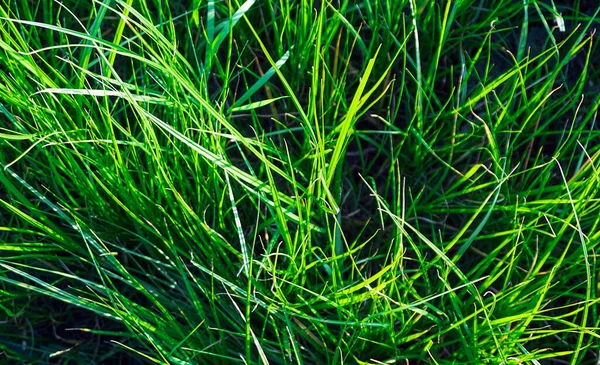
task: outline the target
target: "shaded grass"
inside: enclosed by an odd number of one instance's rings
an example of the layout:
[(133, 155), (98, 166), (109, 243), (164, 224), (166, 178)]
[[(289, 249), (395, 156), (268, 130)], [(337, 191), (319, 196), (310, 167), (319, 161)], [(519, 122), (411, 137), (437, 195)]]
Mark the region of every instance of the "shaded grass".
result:
[(598, 10), (580, 2), (571, 8), (546, 2), (518, 3), (506, 1), (476, 2), (354, 1), (129, 2), (39, 2), (37, 6), (4, 2), (0, 8), (1, 54), (0, 204), (2, 355), (8, 360), (33, 363), (59, 361), (169, 363), (538, 363), (549, 361), (585, 364), (598, 359), (597, 266), (598, 187), (596, 110), (600, 102), (593, 35)]

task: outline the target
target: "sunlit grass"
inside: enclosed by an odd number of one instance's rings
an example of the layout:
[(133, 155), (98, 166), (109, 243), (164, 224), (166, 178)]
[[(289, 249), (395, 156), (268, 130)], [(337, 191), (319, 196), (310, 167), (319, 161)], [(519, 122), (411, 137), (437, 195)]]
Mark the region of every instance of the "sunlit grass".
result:
[(600, 355), (597, 256), (600, 218), (599, 131), (596, 122), (600, 85), (595, 34), (599, 9), (580, 1), (567, 8), (556, 1), (423, 2), (409, 1), (174, 1), (12, 2), (1, 0), (0, 15), (0, 359), (20, 363), (85, 362), (89, 363), (228, 364), (445, 364), (596, 363)]

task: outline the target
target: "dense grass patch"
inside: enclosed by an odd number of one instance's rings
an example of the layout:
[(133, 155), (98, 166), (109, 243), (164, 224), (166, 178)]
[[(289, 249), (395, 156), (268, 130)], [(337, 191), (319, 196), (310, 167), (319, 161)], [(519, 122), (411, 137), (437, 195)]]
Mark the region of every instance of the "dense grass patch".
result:
[(405, 0), (267, 1), (0, 0), (0, 359), (11, 363), (306, 364), (537, 364), (544, 363), (595, 364), (600, 358), (600, 275), (597, 251), (600, 241), (600, 130), (597, 124), (600, 84), (597, 3), (580, 0), (567, 6), (557, 1), (425, 1)]

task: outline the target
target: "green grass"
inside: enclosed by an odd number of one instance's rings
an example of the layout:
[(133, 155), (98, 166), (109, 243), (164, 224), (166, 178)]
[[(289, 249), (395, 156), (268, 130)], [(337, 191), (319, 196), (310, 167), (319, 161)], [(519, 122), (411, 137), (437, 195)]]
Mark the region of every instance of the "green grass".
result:
[(600, 244), (600, 129), (596, 123), (600, 96), (597, 37), (600, 6), (581, 0), (567, 6), (559, 1), (271, 0), (262, 1), (0, 0), (0, 362), (32, 364), (532, 364), (596, 364), (600, 357), (600, 271), (597, 251)]

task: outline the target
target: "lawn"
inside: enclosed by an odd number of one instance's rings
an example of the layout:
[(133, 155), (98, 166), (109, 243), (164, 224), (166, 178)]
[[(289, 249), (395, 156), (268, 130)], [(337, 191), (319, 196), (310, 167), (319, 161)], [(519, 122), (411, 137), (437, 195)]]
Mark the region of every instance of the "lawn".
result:
[(598, 39), (600, 5), (594, 0), (443, 0), (186, 0), (0, 0), (0, 364), (599, 364), (600, 358), (600, 127), (596, 124), (600, 97), (600, 55)]

